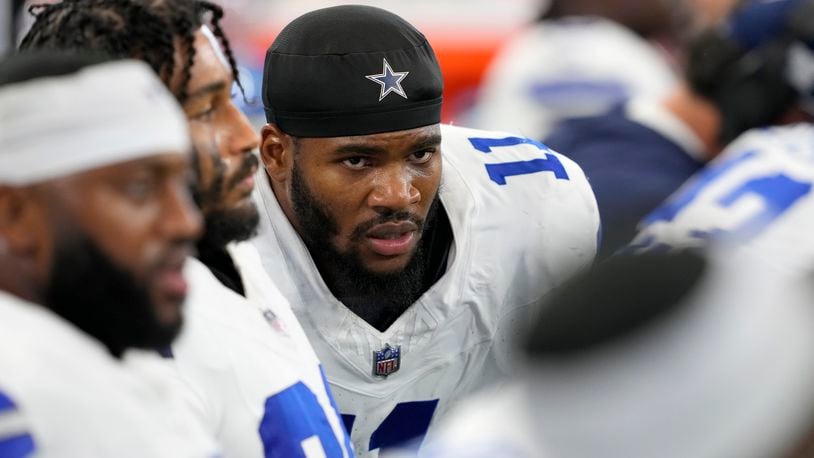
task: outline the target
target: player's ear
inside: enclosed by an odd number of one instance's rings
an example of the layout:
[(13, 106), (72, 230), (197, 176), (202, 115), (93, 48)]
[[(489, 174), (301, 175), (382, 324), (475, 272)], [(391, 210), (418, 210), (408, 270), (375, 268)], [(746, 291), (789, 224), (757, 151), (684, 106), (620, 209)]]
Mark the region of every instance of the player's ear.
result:
[(285, 181), (293, 164), (294, 146), (294, 142), (291, 136), (282, 131), (276, 124), (266, 124), (261, 131), (261, 138), (260, 153), (261, 159), (270, 177), (276, 181)]

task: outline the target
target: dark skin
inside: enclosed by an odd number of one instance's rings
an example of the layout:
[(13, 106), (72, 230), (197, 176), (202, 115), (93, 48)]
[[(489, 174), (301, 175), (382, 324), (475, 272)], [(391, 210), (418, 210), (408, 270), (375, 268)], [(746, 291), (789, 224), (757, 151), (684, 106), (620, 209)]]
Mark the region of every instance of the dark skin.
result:
[(295, 166), (315, 198), (328, 209), (338, 225), (338, 232), (329, 243), (340, 253), (357, 252), (366, 269), (372, 273), (381, 274), (397, 273), (403, 270), (415, 253), (421, 234), (410, 223), (385, 224), (370, 228), (360, 240), (352, 236), (354, 231), (383, 214), (394, 212), (406, 212), (422, 219), (426, 218), (441, 181), (440, 126), (434, 125), (408, 130), (361, 136), (324, 138), (301, 138), (297, 142), (272, 123), (262, 129), (261, 158), (268, 173), (272, 188), (284, 212), (296, 230), (302, 235), (292, 203), (291, 194), (292, 172)]
[(0, 288), (34, 303), (43, 303), (53, 261), (55, 243), (65, 226), (79, 229), (99, 246), (110, 259), (147, 285), (157, 317), (166, 326), (182, 320), (182, 304), (186, 294), (182, 271), (184, 260), (191, 254), (194, 240), (200, 236), (202, 229), (201, 217), (191, 200), (188, 189), (188, 162), (186, 154), (159, 154), (146, 158), (104, 167), (25, 187), (0, 186), (0, 236), (5, 242), (5, 252), (0, 252)]
[[(239, 184), (226, 191), (221, 201), (212, 207), (202, 208), (205, 214), (209, 211), (250, 207), (252, 202), (250, 197), (254, 184), (252, 171), (239, 177), (241, 165), (258, 145), (259, 140), (252, 126), (247, 118), (233, 102), (231, 90), (234, 80), (229, 67), (221, 60), (210, 42), (201, 31), (194, 33), (195, 58), (188, 87), (188, 98), (182, 106), (190, 122), (191, 134), (199, 152), (198, 159), (200, 174), (198, 178), (202, 187), (207, 188), (211, 185), (217, 167), (224, 167), (225, 182), (239, 180)], [(206, 153), (213, 150), (219, 152), (219, 157)], [(178, 68), (184, 60), (177, 54)]]

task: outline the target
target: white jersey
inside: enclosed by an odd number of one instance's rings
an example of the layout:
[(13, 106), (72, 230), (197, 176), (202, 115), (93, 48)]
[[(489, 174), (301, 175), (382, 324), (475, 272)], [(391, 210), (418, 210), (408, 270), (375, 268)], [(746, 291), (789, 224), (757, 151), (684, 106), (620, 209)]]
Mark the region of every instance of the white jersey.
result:
[(792, 270), (809, 268), (814, 260), (814, 244), (810, 235), (814, 225), (814, 195), (811, 191), (814, 183), (814, 124), (801, 124), (793, 126), (758, 129), (747, 132), (729, 146), (723, 153), (683, 186), (659, 208), (649, 215), (640, 226), (640, 231), (631, 246), (633, 250), (666, 250), (674, 248), (704, 247), (711, 239), (723, 239), (750, 246), (760, 246), (770, 260)]
[(221, 444), (225, 457), (278, 457), (283, 458), (297, 456), (339, 458), (352, 456), (350, 441), (332, 399), (318, 360), (290, 307), (264, 271), (254, 246), (245, 243), (227, 246), (243, 281), (246, 298), (226, 287), (198, 259), (189, 259), (184, 271), (190, 283), (184, 331), (172, 347), (172, 355), (180, 377), (190, 390), (189, 400)]
[(199, 423), (184, 414), (186, 407), (170, 383), (146, 373), (112, 357), (102, 345), (42, 307), (25, 302), (0, 291), (0, 457), (11, 458), (34, 456), (69, 458), (102, 457), (219, 457), (215, 442)]
[(475, 127), (517, 132), (532, 138), (544, 138), (558, 121), (568, 118), (596, 115), (631, 97), (661, 97), (676, 84), (677, 80), (665, 57), (664, 53), (626, 28), (606, 19), (582, 17), (572, 17), (558, 20), (547, 20), (536, 24), (510, 42), (497, 56), (487, 72), (472, 120)]
[(501, 378), (510, 370), (511, 344), (517, 323), (526, 320), (529, 311), (550, 289), (592, 262), (597, 247), (598, 213), (595, 198), (580, 168), (568, 159), (529, 139), (442, 125), (443, 170), (440, 199), (449, 218), (454, 238), (445, 275), (382, 333), (349, 310), (328, 290), (305, 246), (282, 211), (264, 174), (259, 175), (256, 195), (261, 213), (260, 235), (254, 240), (267, 271), (289, 300), (321, 360), (358, 455), (375, 457), (379, 450), (424, 435), (458, 398)]

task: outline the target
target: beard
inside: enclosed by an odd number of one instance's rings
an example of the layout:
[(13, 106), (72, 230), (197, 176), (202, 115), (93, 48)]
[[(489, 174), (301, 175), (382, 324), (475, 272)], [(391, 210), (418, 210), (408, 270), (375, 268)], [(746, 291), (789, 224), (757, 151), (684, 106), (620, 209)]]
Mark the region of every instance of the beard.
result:
[(198, 154), (193, 154), (193, 166), (198, 177), (198, 182), (192, 189), (193, 199), (202, 211), (204, 218), (205, 234), (200, 243), (220, 248), (225, 247), (228, 243), (248, 240), (256, 235), (260, 219), (258, 210), (252, 200), (243, 206), (235, 208), (224, 208), (224, 201), (229, 191), (233, 189), (244, 179), (248, 177), (259, 164), (258, 158), (253, 154), (246, 155), (239, 167), (229, 179), (226, 178), (226, 165), (216, 152), (211, 154), (213, 163), (213, 177), (210, 185), (203, 185), (201, 180), (202, 172), (198, 158)]
[(95, 242), (83, 235), (56, 241), (54, 259), (45, 293), (45, 305), (54, 312), (105, 345), (114, 357), (119, 357), (128, 348), (141, 348), (150, 349), (169, 346), (178, 334), (182, 325), (182, 320), (170, 324), (162, 323), (157, 315), (146, 283), (138, 281), (133, 274), (121, 267), (107, 256)]
[(300, 235), (307, 247), (319, 271), (332, 293), (355, 313), (370, 323), (384, 321), (385, 328), (423, 294), (427, 269), (428, 254), (424, 236), (436, 218), (440, 202), (439, 193), (434, 198), (426, 219), (422, 219), (408, 212), (387, 212), (356, 227), (350, 237), (351, 247), (358, 246), (370, 228), (382, 223), (391, 222), (411, 221), (418, 226), (421, 237), (416, 250), (406, 266), (400, 271), (384, 273), (372, 271), (366, 267), (357, 249), (352, 248), (345, 252), (339, 251), (331, 242), (339, 233), (338, 223), (329, 210), (316, 199), (306, 184), (295, 162), (292, 172), (291, 191), (292, 206), (300, 229)]

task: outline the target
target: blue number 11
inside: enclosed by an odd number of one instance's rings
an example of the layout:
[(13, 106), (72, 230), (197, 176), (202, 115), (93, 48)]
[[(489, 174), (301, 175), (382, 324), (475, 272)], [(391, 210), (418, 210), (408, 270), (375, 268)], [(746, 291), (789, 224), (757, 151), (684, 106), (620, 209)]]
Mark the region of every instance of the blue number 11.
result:
[[(531, 160), (491, 164), (484, 165), (491, 180), (499, 185), (507, 185), (506, 177), (530, 174), (545, 171), (553, 172), (557, 179), (570, 180), (563, 165), (555, 155), (544, 153), (545, 157)], [(508, 137), (504, 138), (468, 138), (474, 149), (484, 153), (491, 153), (493, 147), (505, 147), (523, 144), (531, 144), (542, 150), (549, 150), (544, 144), (524, 137)]]

